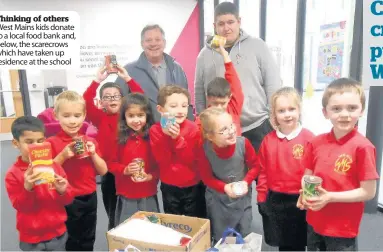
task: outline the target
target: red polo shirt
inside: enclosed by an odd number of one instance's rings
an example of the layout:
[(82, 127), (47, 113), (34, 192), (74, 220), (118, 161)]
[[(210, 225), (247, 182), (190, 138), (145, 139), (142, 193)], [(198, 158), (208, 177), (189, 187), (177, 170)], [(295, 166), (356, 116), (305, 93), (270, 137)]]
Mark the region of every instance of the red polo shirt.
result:
[(169, 136), (163, 133), (160, 123), (156, 123), (151, 127), (149, 132), (150, 136), (150, 140), (151, 150), (160, 170), (160, 181), (166, 184), (182, 188), (194, 186), (200, 182), (200, 180), (196, 165), (196, 158), (195, 154), (201, 138), (199, 130), (194, 122), (187, 119), (182, 123), (180, 125), (180, 135), (175, 139), (173, 139)]
[[(63, 234), (66, 230), (65, 222), (68, 218), (64, 207), (72, 202), (74, 195), (71, 185), (68, 185), (66, 192), (61, 196), (52, 185), (46, 184), (35, 185), (32, 191), (25, 190), (24, 185), (24, 174), (30, 163), (24, 162), (19, 156), (17, 160), (7, 172), (5, 178), (5, 183), (9, 198), (16, 211), (16, 227), (19, 232), (19, 238), (21, 242), (32, 243), (37, 243), (50, 240)], [(66, 174), (60, 165), (53, 163), (52, 167), (55, 173), (65, 178)]]
[[(376, 170), (375, 153), (375, 148), (370, 141), (355, 129), (347, 135), (337, 140), (332, 132), (315, 137), (307, 146), (303, 162), (306, 168), (312, 170), (314, 175), (321, 177), (323, 180), (322, 187), (328, 191), (338, 192), (351, 190), (359, 188), (361, 181), (374, 180), (378, 179), (378, 175)], [(335, 237), (353, 238), (357, 236), (364, 209), (364, 202), (356, 202), (352, 203), (329, 203), (325, 207), (318, 211), (307, 210), (307, 221), (313, 228), (315, 232), (321, 235)]]
[[(79, 159), (73, 157), (66, 160), (62, 165), (67, 175), (69, 183), (71, 184), (75, 192), (75, 196), (86, 195), (90, 194), (96, 191), (96, 180), (97, 172), (94, 167), (93, 162), (90, 157)], [(55, 157), (70, 143), (73, 141), (73, 138), (68, 135), (63, 131), (61, 131), (55, 136), (51, 137), (46, 140), (51, 143), (52, 147), (52, 156)], [(83, 135), (86, 141), (92, 141), (95, 145), (97, 154), (101, 157), (101, 154), (97, 142), (93, 138)]]
[(261, 144), (259, 151), (260, 174), (258, 179), (257, 188), (258, 193), (257, 198), (257, 202), (264, 202), (266, 199), (268, 190), (289, 194), (298, 194), (301, 187), (301, 180), (305, 169), (301, 161), (302, 161), (304, 150), (308, 143), (315, 135), (308, 130), (300, 127), (289, 135), (286, 136), (277, 131), (273, 131), (266, 135)]
[[(108, 164), (109, 171), (115, 175), (116, 193), (130, 199), (136, 199), (149, 197), (155, 195), (157, 192), (157, 188), (159, 173), (158, 168), (150, 152), (150, 144), (148, 140), (136, 135), (130, 136), (125, 145), (118, 145), (118, 150), (114, 152), (115, 154), (112, 159)], [(141, 182), (137, 183), (132, 181), (131, 176), (124, 174), (124, 171), (127, 166), (134, 158), (140, 158), (144, 160), (144, 169), (146, 173), (152, 175), (152, 180), (147, 182)]]
[[(99, 87), (100, 83), (93, 81), (83, 94), (83, 97), (86, 103), (87, 118), (98, 128), (98, 131), (96, 139), (99, 144), (100, 149), (104, 160), (108, 161), (114, 153), (110, 152), (115, 148), (114, 144), (116, 143), (117, 135), (117, 129), (118, 123), (119, 113), (111, 114), (105, 113), (94, 104), (94, 99), (96, 96), (97, 90)], [(132, 78), (127, 84), (132, 93), (135, 92), (144, 93), (139, 84), (134, 81)]]
[[(229, 102), (226, 110), (232, 117), (233, 121), (236, 126), (237, 132), (237, 136), (241, 136), (242, 132), (240, 118), (244, 101), (244, 96), (240, 80), (234, 66), (232, 62), (224, 63), (226, 72), (225, 73), (225, 78), (229, 83), (232, 96)], [(201, 129), (201, 122), (199, 116), (196, 116), (195, 121), (199, 129)]]

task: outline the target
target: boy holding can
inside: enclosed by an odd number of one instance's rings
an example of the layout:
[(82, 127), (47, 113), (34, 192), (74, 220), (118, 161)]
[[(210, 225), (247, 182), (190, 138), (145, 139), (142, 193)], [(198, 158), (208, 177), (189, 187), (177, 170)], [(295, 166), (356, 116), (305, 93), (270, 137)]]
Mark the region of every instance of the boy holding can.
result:
[[(241, 136), (242, 131), (240, 118), (243, 105), (244, 101), (244, 96), (240, 80), (228, 52), (224, 47), (226, 42), (225, 38), (216, 35), (214, 38), (219, 37), (219, 39), (213, 40), (211, 44), (215, 43), (214, 47), (217, 52), (222, 55), (224, 61), (225, 71), (225, 78), (219, 77), (215, 77), (208, 85), (206, 90), (208, 107), (213, 107), (220, 108), (224, 110), (232, 116), (234, 123), (236, 127), (237, 136)], [(201, 123), (199, 117), (196, 117), (196, 123), (201, 129)]]
[(16, 211), (16, 227), (19, 233), (19, 245), (21, 250), (26, 251), (41, 251), (45, 250), (54, 251), (64, 251), (67, 238), (65, 222), (67, 218), (64, 206), (71, 203), (74, 197), (72, 188), (68, 183), (65, 172), (61, 166), (53, 162), (45, 162), (44, 166), (49, 166), (54, 172), (54, 178), (52, 182), (41, 178), (41, 172), (32, 167), (30, 155), (30, 149), (31, 145), (40, 146), (44, 144), (45, 139), (44, 135), (45, 131), (44, 125), (38, 118), (31, 116), (23, 116), (16, 119), (13, 123), (11, 129), (13, 137), (13, 145), (20, 151), (20, 155), (12, 166), (7, 172), (5, 178), (5, 183), (8, 195), (11, 202)]
[[(117, 148), (117, 139), (118, 117), (122, 99), (122, 94), (120, 86), (113, 82), (104, 83), (99, 90), (100, 102), (101, 110), (95, 105), (94, 100), (96, 96), (97, 90), (102, 82), (112, 73), (116, 74), (125, 81), (131, 91), (133, 92), (143, 93), (143, 91), (138, 83), (133, 80), (124, 68), (118, 65), (110, 64), (107, 64), (98, 70), (95, 79), (86, 90), (83, 95), (86, 105), (87, 117), (98, 129), (98, 133), (96, 139), (99, 145), (103, 158), (106, 162), (110, 161)], [(115, 183), (115, 178), (113, 174), (109, 172), (104, 176), (102, 178), (101, 189), (103, 197), (103, 202), (109, 219), (108, 230), (114, 228), (115, 224), (114, 218), (115, 216), (115, 210), (117, 201)], [(113, 71), (108, 67), (113, 65)]]
[(97, 142), (93, 139), (87, 136), (83, 135), (79, 132), (86, 116), (84, 99), (77, 93), (73, 91), (65, 91), (58, 96), (55, 102), (54, 109), (54, 113), (60, 124), (62, 130), (56, 135), (48, 139), (52, 146), (52, 153), (55, 162), (62, 165), (67, 174), (69, 183), (73, 186), (75, 198), (72, 204), (66, 207), (68, 218), (66, 223), (68, 231), (68, 239), (66, 246), (66, 251), (92, 251), (94, 247), (97, 216), (97, 207), (96, 178), (97, 174), (102, 175), (106, 174), (107, 170), (106, 163), (101, 157)]
[(320, 249), (330, 251), (342, 251), (357, 250), (356, 238), (358, 234), (364, 208), (364, 202), (374, 198), (376, 191), (376, 180), (378, 176), (376, 170), (375, 149), (371, 142), (359, 133), (355, 125), (365, 109), (365, 95), (361, 84), (352, 79), (342, 78), (331, 82), (326, 89), (322, 98), (323, 114), (333, 125), (331, 132), (317, 136), (309, 143), (306, 149), (303, 162), (306, 168), (302, 182), (305, 192), (301, 192), (297, 205), (301, 209), (307, 208), (308, 235), (307, 244), (309, 251)]
[(160, 88), (157, 101), (158, 103), (157, 108), (162, 117), (161, 122), (153, 125), (149, 132), (151, 149), (154, 157), (159, 167), (164, 209), (165, 213), (198, 217), (203, 216), (205, 207), (204, 202), (204, 188), (200, 181), (196, 165), (196, 159), (195, 154), (201, 137), (197, 125), (186, 118), (190, 101), (190, 97), (189, 92), (185, 89), (175, 85), (168, 85)]

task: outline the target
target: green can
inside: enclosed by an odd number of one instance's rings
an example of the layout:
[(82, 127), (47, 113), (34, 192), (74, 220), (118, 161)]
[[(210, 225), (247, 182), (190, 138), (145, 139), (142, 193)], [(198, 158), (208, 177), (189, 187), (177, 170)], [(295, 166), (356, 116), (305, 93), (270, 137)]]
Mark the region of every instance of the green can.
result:
[(323, 180), (320, 177), (311, 175), (306, 175), (304, 176), (303, 195), (306, 200), (308, 200), (311, 198), (320, 196), (319, 195), (318, 186), (320, 186), (321, 185)]

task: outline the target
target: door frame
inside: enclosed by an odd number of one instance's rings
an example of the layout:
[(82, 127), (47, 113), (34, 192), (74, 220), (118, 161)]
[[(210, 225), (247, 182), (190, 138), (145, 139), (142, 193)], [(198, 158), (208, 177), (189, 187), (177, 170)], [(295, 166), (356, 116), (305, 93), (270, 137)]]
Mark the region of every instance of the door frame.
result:
[(15, 116), (11, 117), (0, 117), (0, 134), (9, 133), (7, 134), (11, 133), (11, 126), (15, 119), (19, 117), (24, 115), (24, 108), (23, 101), (24, 103), (22, 92), (21, 94), (20, 86), (19, 71), (17, 70), (9, 70), (8, 72), (9, 74), (11, 86), (11, 90), (6, 90), (13, 93), (12, 94), (15, 112)]

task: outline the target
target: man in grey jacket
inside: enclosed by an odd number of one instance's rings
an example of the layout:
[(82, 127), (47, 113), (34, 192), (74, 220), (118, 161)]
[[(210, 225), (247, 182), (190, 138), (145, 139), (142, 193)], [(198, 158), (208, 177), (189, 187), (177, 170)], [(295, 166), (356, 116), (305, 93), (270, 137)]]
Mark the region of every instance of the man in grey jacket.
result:
[[(145, 26), (141, 33), (141, 45), (144, 50), (136, 61), (130, 63), (124, 66), (132, 78), (139, 83), (150, 101), (154, 118), (157, 123), (160, 119), (160, 115), (156, 110), (158, 92), (161, 87), (168, 84), (173, 84), (188, 89), (188, 83), (185, 73), (180, 65), (169, 55), (164, 52), (166, 43), (164, 30), (157, 24)], [(124, 95), (130, 92), (124, 80), (119, 78), (115, 81), (120, 85)], [(193, 120), (192, 106), (190, 104), (189, 108), (188, 119)]]
[[(215, 33), (226, 38), (226, 44), (225, 48), (229, 53), (240, 79), (243, 91), (245, 97), (241, 117), (241, 123), (243, 135), (250, 140), (257, 152), (265, 135), (269, 133), (272, 129), (269, 119), (269, 107), (271, 95), (282, 86), (279, 71), (271, 52), (263, 40), (251, 37), (242, 30), (240, 28), (241, 21), (238, 10), (234, 4), (229, 2), (223, 2), (216, 7), (214, 14), (215, 22)], [(217, 76), (224, 77), (225, 68), (221, 56), (210, 46), (211, 38), (206, 41), (205, 47), (201, 51), (197, 59), (196, 73), (195, 78), (195, 105), (198, 114), (207, 107), (206, 100), (206, 92), (208, 84)]]

